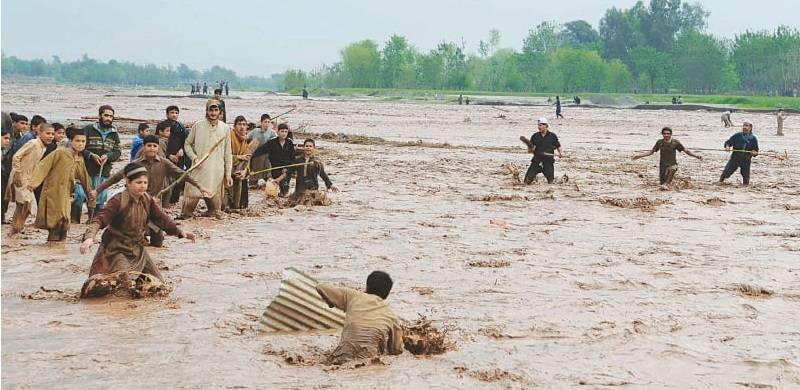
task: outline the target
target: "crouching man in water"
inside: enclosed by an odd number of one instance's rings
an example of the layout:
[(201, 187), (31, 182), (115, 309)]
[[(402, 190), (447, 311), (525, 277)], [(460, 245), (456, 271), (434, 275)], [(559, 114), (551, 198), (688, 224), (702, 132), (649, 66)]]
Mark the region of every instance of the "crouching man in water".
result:
[(163, 285), (163, 278), (145, 249), (146, 242), (145, 235), (149, 223), (153, 223), (168, 234), (195, 241), (195, 233), (181, 231), (170, 217), (165, 214), (158, 201), (154, 200), (147, 192), (148, 182), (147, 169), (139, 163), (130, 163), (123, 168), (126, 179), (126, 189), (109, 200), (106, 205), (92, 220), (83, 237), (80, 252), (84, 255), (94, 243), (94, 238), (99, 230), (106, 228), (102, 236), (101, 242), (90, 268), (89, 279), (85, 282), (81, 291), (81, 297), (96, 297), (105, 295), (111, 292), (117, 287), (134, 287), (140, 292), (150, 281), (156, 285)]
[(384, 354), (396, 355), (403, 353), (403, 328), (400, 320), (385, 301), (393, 285), (393, 281), (387, 273), (380, 271), (374, 271), (368, 276), (367, 281), (366, 293), (345, 287), (338, 287), (328, 283), (321, 283), (315, 287), (317, 291), (330, 307), (337, 307), (345, 312), (345, 320), (340, 342), (328, 358), (328, 364), (341, 364), (351, 360), (377, 357)]

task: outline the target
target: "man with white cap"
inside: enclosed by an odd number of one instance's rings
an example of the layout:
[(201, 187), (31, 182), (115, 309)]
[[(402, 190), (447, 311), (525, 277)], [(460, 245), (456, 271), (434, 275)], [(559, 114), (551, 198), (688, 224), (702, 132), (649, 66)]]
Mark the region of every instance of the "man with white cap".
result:
[(543, 173), (549, 183), (553, 183), (554, 179), (554, 153), (557, 149), (559, 158), (563, 157), (560, 143), (556, 134), (549, 131), (549, 125), (546, 118), (540, 117), (537, 122), (538, 132), (532, 135), (529, 142), (526, 143), (530, 152), (534, 155), (525, 176), (525, 184), (530, 184), (534, 182), (538, 173)]
[(231, 187), (233, 182), (231, 174), (232, 166), (232, 153), (230, 137), (230, 127), (220, 119), (222, 113), (219, 100), (211, 99), (206, 102), (206, 118), (195, 123), (186, 140), (184, 148), (186, 156), (192, 160), (192, 165), (198, 164), (201, 159), (208, 155), (207, 159), (202, 165), (195, 168), (189, 175), (192, 178), (204, 188), (211, 192), (211, 197), (199, 188), (192, 186), (186, 186), (184, 190), (184, 201), (180, 218), (187, 218), (191, 217), (200, 199), (204, 200), (208, 210), (206, 216), (217, 216), (222, 205), (223, 187)]
[(742, 132), (737, 133), (730, 137), (724, 144), (725, 150), (730, 152), (733, 148), (733, 152), (719, 179), (719, 184), (723, 183), (725, 179), (729, 178), (738, 168), (743, 178), (743, 185), (749, 185), (751, 159), (758, 154), (759, 149), (757, 139), (752, 133), (752, 122), (744, 119)]

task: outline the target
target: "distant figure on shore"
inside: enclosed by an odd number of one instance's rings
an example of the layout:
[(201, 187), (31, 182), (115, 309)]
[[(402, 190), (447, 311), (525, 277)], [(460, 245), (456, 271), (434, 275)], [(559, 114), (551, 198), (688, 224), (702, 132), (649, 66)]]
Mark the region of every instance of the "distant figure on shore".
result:
[(783, 131), (784, 119), (785, 119), (784, 115), (784, 111), (782, 108), (777, 111), (776, 117), (777, 121), (777, 134), (778, 136), (782, 136), (784, 135)]
[(574, 98), (574, 101), (575, 105), (579, 105), (581, 104), (581, 100), (579, 96), (576, 95)]
[(675, 105), (676, 103), (677, 105), (677, 99), (674, 95), (671, 100), (671, 104)]
[(465, 100), (465, 104), (468, 105), (470, 104), (470, 100), (469, 97), (466, 97)]
[(307, 89), (305, 85), (302, 90), (302, 96), (304, 100), (307, 100), (309, 94)]
[(194, 95), (195, 93), (195, 86), (193, 83), (189, 85), (191, 85), (191, 90), (190, 95)]
[(206, 95), (207, 95), (208, 91), (208, 87), (207, 82), (204, 82), (203, 85), (203, 94)]
[(732, 111), (731, 110), (727, 110), (722, 114), (721, 118), (722, 122), (723, 123), (725, 128), (731, 127), (732, 125), (731, 119), (730, 117), (732, 113)]
[(561, 115), (562, 109), (560, 100), (560, 96), (556, 96), (556, 104), (555, 102), (556, 108), (556, 117), (559, 118), (564, 118), (562, 114)]
[(679, 95), (677, 99), (677, 104), (683, 104), (682, 96)]
[(228, 96), (229, 96), (229, 82), (227, 81), (224, 82), (225, 95)]
[(463, 104), (463, 95), (460, 94), (457, 100), (458, 100), (458, 104), (461, 105)]

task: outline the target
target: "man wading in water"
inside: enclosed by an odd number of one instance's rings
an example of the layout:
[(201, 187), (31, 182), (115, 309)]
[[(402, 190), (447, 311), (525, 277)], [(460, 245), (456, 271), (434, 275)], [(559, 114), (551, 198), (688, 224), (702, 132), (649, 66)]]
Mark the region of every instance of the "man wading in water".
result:
[(759, 147), (756, 137), (752, 133), (753, 124), (748, 120), (743, 121), (743, 128), (742, 132), (737, 133), (730, 137), (724, 144), (725, 150), (730, 151), (733, 147), (733, 152), (720, 177), (718, 184), (722, 184), (728, 178), (739, 168), (745, 186), (749, 185), (751, 158), (758, 155)]
[(525, 176), (525, 184), (536, 183), (536, 177), (539, 173), (543, 173), (546, 178), (548, 183), (552, 184), (554, 181), (554, 151), (557, 150), (559, 158), (563, 158), (561, 145), (555, 133), (550, 132), (547, 119), (542, 117), (538, 121), (537, 126), (539, 131), (531, 136), (530, 141), (521, 136), (521, 139), (528, 147), (529, 152), (534, 154)]
[(663, 139), (657, 141), (651, 151), (632, 156), (632, 160), (636, 160), (653, 154), (658, 151), (660, 152), (659, 175), (660, 185), (670, 185), (678, 168), (676, 157), (676, 151), (681, 151), (692, 157), (702, 160), (702, 156), (693, 153), (687, 149), (676, 139), (672, 138), (672, 129), (665, 126), (662, 130), (662, 135)]

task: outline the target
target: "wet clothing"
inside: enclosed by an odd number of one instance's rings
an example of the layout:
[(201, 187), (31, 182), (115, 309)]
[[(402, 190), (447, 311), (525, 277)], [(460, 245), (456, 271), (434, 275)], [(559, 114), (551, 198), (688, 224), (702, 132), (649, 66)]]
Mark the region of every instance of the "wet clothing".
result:
[(321, 283), (316, 286), (316, 290), (331, 307), (339, 308), (345, 312), (345, 320), (340, 342), (328, 358), (329, 363), (340, 364), (355, 359), (370, 358), (385, 354), (397, 355), (403, 353), (403, 328), (399, 319), (386, 302), (378, 296), (348, 288), (335, 286), (328, 283)]
[[(168, 185), (169, 179), (177, 179), (185, 172), (167, 159), (156, 155), (155, 159), (149, 159), (142, 157), (133, 161), (142, 165), (147, 169), (148, 183), (147, 193), (153, 198)], [(120, 170), (96, 187), (98, 193), (107, 189), (125, 178), (124, 170)], [(199, 188), (200, 184), (188, 174), (185, 180), (194, 186)], [(169, 195), (165, 194), (162, 199), (162, 206), (166, 204)]]
[(562, 113), (561, 115), (562, 109), (561, 103), (559, 99), (557, 99), (556, 102), (556, 114), (557, 118), (559, 117), (563, 118)]
[(746, 151), (759, 151), (758, 144), (756, 137), (751, 133), (745, 136), (744, 132), (739, 132), (730, 137), (724, 144), (724, 147), (730, 147), (734, 149), (727, 164), (723, 170), (720, 179), (722, 181), (729, 178), (738, 168), (742, 176), (744, 185), (749, 185), (750, 169), (752, 154)]
[(113, 196), (106, 205), (92, 220), (84, 234), (83, 239), (94, 238), (99, 230), (106, 228), (102, 235), (101, 241), (89, 271), (89, 276), (100, 274), (108, 274), (120, 272), (144, 273), (163, 281), (163, 278), (144, 247), (146, 243), (145, 234), (149, 223), (153, 223), (168, 234), (180, 237), (182, 233), (175, 223), (147, 193), (136, 200), (127, 190)]
[[(189, 132), (180, 122), (167, 119), (167, 121), (171, 123), (171, 131), (169, 139), (167, 143), (166, 152), (166, 156), (177, 155), (178, 152), (184, 150), (185, 142)], [(169, 201), (171, 203), (178, 203), (181, 194), (184, 190), (185, 182), (177, 183), (173, 189)], [(175, 164), (180, 168), (185, 170), (190, 168), (191, 164), (191, 161), (184, 152), (183, 156), (178, 158)]]
[[(33, 192), (29, 187), (34, 170), (41, 159), (44, 153), (46, 146), (39, 138), (25, 144), (19, 149), (12, 159), (12, 167), (9, 179), (10, 184), (5, 195), (8, 200), (20, 204), (27, 204), (29, 208), (31, 203), (35, 202), (35, 198)], [(18, 188), (14, 183), (16, 176), (21, 184)]]
[[(724, 147), (730, 147), (734, 149), (734, 150), (757, 151), (759, 150), (757, 138), (751, 132), (749, 135), (745, 135), (744, 132), (739, 132), (730, 137), (724, 144)], [(741, 154), (747, 156), (751, 156), (751, 154), (746, 152), (733, 152), (733, 154)]]
[[(292, 164), (296, 153), (293, 141), (289, 137), (285, 140), (283, 145), (280, 144), (279, 138), (275, 138), (260, 146), (254, 152), (252, 157), (255, 158), (265, 154), (269, 157), (265, 168), (272, 168), (284, 166)], [(288, 194), (290, 177), (288, 174), (285, 179), (278, 183), (282, 194)], [(270, 172), (274, 179), (279, 177), (282, 173), (282, 169), (275, 169)]]
[(685, 149), (683, 145), (677, 140), (671, 137), (670, 142), (666, 142), (662, 139), (657, 141), (652, 149), (653, 152), (660, 152), (660, 166), (668, 166), (677, 165), (676, 155), (678, 150), (679, 151), (683, 152)]
[(231, 144), (232, 154), (235, 161), (233, 169), (233, 184), (231, 188), (226, 189), (227, 193), (227, 206), (232, 209), (242, 209), (247, 208), (249, 198), (248, 196), (249, 186), (247, 178), (241, 179), (237, 178), (235, 174), (241, 172), (249, 172), (249, 161), (239, 159), (235, 156), (245, 155), (250, 153), (250, 148), (246, 138), (241, 138), (237, 135), (235, 130), (231, 130)]
[(731, 127), (732, 125), (731, 118), (730, 120), (731, 113), (730, 111), (726, 111), (721, 115), (721, 119), (725, 127)]
[(292, 168), (293, 174), (296, 173), (296, 183), (295, 194), (298, 195), (307, 190), (318, 190), (319, 188), (318, 178), (322, 178), (327, 188), (330, 189), (333, 184), (324, 170), (324, 164), (316, 156), (312, 156), (309, 160), (304, 157), (297, 158), (293, 162), (293, 164), (309, 163), (307, 165), (294, 167)]
[(677, 160), (676, 156), (678, 151), (684, 152), (685, 148), (678, 140), (671, 138), (670, 142), (666, 142), (662, 139), (657, 141), (652, 150), (654, 152), (658, 151), (660, 153), (659, 172), (659, 181), (661, 185), (667, 184), (677, 171), (678, 169)]
[[(185, 143), (185, 155), (192, 160), (192, 164), (197, 164), (198, 160), (206, 156), (217, 143), (221, 141), (219, 145), (203, 164), (189, 174), (198, 184), (212, 192), (213, 196), (205, 199), (210, 213), (219, 210), (223, 200), (225, 179), (231, 175), (232, 165), (232, 158), (230, 138), (230, 126), (220, 120), (214, 125), (205, 119), (195, 123)], [(182, 214), (186, 216), (191, 216), (202, 195), (198, 188), (186, 187), (184, 191), (184, 204)]]
[[(265, 131), (259, 127), (249, 132), (248, 139), (251, 140), (251, 151), (255, 151), (260, 146), (265, 144), (271, 140), (277, 138), (277, 134), (271, 129)], [(250, 164), (252, 172), (257, 172), (269, 168), (268, 156), (265, 154), (256, 157), (252, 157)], [(251, 176), (250, 181), (252, 183), (256, 183), (261, 179), (266, 179), (268, 172), (261, 172)]]
[[(50, 230), (52, 238), (56, 241), (63, 239), (68, 230), (71, 219), (71, 198), (77, 180), (85, 188), (91, 188), (90, 177), (86, 168), (82, 153), (76, 152), (71, 149), (59, 148), (41, 161), (33, 172), (30, 185), (35, 186), (42, 185), (42, 194), (39, 200), (35, 224), (37, 228)], [(62, 234), (53, 235), (54, 231)], [(90, 207), (94, 206), (91, 201)]]
[(531, 136), (530, 141), (534, 148), (534, 155), (525, 176), (525, 182), (530, 184), (539, 173), (543, 173), (549, 183), (554, 182), (554, 164), (555, 160), (553, 155), (556, 149), (562, 147), (555, 133), (549, 131), (544, 135), (538, 131)]

